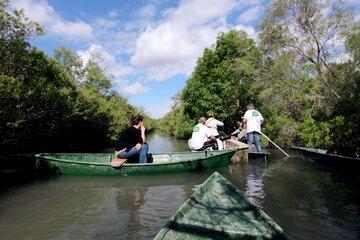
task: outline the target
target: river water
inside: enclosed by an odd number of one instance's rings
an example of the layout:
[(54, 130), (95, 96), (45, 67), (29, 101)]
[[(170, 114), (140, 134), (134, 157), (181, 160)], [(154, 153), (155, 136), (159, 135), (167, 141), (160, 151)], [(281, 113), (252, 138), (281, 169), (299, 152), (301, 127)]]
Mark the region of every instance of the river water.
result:
[[(0, 239), (131, 239), (152, 239), (164, 225), (168, 219), (192, 194), (195, 188), (209, 177), (214, 170), (196, 172), (158, 175), (154, 176), (103, 177), (83, 176), (54, 176), (43, 178), (34, 178), (18, 184), (9, 184), (0, 190)], [(267, 162), (261, 160), (249, 160), (248, 164), (235, 164), (216, 170), (236, 186), (273, 219), (294, 239), (360, 239), (359, 188), (360, 178), (357, 169), (341, 165), (333, 166), (311, 161), (291, 151), (292, 158), (284, 158), (279, 151), (273, 151)], [(186, 151), (186, 141), (172, 139), (166, 136), (154, 134), (148, 140), (151, 152)]]

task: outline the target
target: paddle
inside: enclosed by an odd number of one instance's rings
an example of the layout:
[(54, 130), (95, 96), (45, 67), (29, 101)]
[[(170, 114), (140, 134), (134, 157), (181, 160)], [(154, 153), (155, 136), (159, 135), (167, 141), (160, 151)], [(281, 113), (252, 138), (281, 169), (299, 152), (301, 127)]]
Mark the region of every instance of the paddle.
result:
[(274, 145), (283, 153), (288, 157), (290, 157), (290, 155), (289, 155), (284, 151), (276, 144), (268, 137), (264, 134), (265, 133), (260, 132), (262, 135)]
[(220, 135), (214, 137), (217, 138), (218, 138), (222, 141), (229, 139), (233, 136), (235, 136), (239, 133), (237, 132), (235, 132), (229, 135), (225, 134), (226, 135)]

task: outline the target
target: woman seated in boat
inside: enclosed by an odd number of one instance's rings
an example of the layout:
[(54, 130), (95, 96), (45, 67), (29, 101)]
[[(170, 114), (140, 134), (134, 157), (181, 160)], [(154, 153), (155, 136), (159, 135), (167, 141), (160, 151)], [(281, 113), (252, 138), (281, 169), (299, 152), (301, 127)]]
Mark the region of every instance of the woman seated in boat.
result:
[[(205, 125), (206, 126), (208, 127), (210, 131), (210, 135), (214, 136), (216, 137), (220, 135), (218, 129), (219, 127), (223, 127), (224, 125), (224, 123), (216, 119), (215, 120), (215, 116), (214, 112), (210, 111), (209, 111), (208, 115), (208, 119), (206, 120)], [(217, 139), (216, 139), (219, 151), (223, 149), (223, 143), (219, 138)], [(223, 135), (225, 135), (224, 133)]]
[(216, 139), (214, 135), (213, 136), (209, 127), (205, 126), (206, 121), (206, 117), (200, 117), (198, 121), (198, 124), (194, 127), (192, 135), (190, 142), (191, 149), (196, 151), (200, 151), (204, 150), (208, 148), (218, 149)]
[(139, 158), (139, 163), (147, 163), (148, 147), (147, 143), (145, 143), (145, 128), (142, 116), (139, 115), (131, 117), (130, 121), (132, 126), (120, 132), (116, 147), (115, 148), (117, 157), (123, 159), (135, 159)]

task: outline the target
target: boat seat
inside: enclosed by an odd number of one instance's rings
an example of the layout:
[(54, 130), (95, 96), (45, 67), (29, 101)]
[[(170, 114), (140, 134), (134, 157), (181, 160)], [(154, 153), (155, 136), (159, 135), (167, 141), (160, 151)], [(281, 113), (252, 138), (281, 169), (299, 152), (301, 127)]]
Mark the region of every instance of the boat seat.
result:
[(121, 158), (115, 157), (117, 158), (113, 158), (110, 163), (111, 166), (114, 167), (119, 167), (123, 165), (127, 160), (128, 159)]

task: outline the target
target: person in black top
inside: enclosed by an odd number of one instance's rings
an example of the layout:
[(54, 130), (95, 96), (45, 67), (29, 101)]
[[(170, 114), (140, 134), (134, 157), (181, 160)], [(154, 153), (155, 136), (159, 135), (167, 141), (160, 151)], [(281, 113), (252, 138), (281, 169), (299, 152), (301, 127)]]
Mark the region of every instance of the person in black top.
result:
[(139, 163), (147, 163), (148, 146), (145, 142), (145, 128), (142, 116), (138, 115), (138, 116), (131, 117), (131, 124), (132, 126), (124, 130), (119, 134), (119, 138), (115, 150), (118, 152), (116, 157), (126, 159), (131, 158), (139, 156)]

